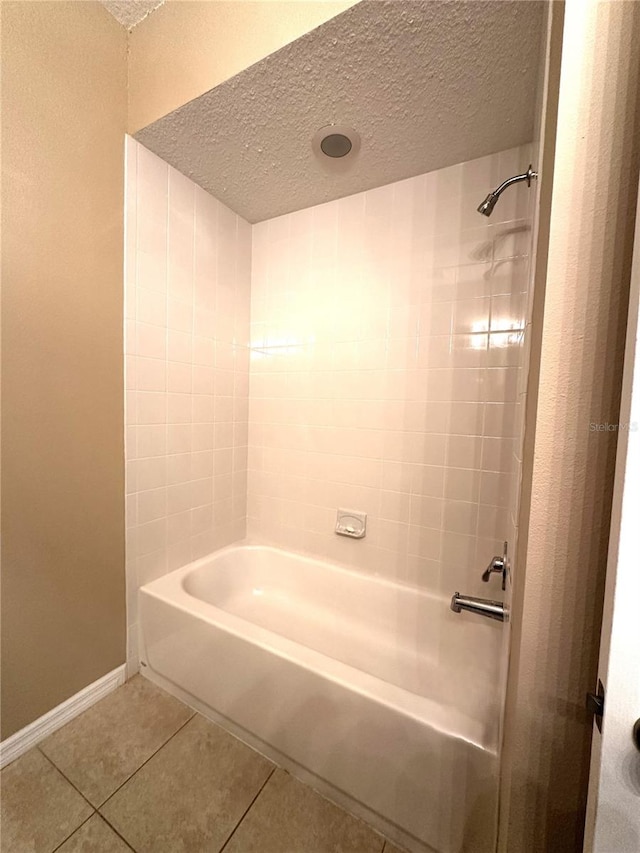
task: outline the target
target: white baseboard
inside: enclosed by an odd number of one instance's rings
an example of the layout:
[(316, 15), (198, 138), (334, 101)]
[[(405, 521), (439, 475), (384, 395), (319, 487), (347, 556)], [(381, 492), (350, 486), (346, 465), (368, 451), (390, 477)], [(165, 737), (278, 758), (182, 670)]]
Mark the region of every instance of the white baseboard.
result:
[(91, 684), (56, 707), (0, 743), (0, 768), (10, 763), (46, 737), (60, 728), (125, 682), (125, 663)]

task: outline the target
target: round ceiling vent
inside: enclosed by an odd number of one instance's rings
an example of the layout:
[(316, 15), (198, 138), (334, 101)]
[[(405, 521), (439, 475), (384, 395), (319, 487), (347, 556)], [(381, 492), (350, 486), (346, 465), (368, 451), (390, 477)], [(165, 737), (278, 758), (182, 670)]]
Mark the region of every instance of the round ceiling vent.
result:
[(355, 157), (360, 147), (360, 136), (354, 129), (345, 125), (334, 124), (320, 128), (314, 135), (312, 142), (313, 151), (322, 161), (332, 160), (336, 163), (350, 161)]

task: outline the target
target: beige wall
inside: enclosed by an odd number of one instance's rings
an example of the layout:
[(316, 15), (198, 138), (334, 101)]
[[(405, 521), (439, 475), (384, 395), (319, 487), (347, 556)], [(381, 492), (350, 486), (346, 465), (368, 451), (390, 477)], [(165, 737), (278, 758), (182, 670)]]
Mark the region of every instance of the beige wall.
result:
[(126, 117), (126, 33), (97, 2), (2, 2), (2, 144), (3, 148), (2, 269), (3, 284), (2, 355), (3, 415), (2, 738), (16, 731), (121, 663), (125, 655), (123, 416), (122, 387), (123, 141)]
[(132, 31), (129, 40), (129, 108), (128, 131), (133, 133), (226, 80), (355, 4), (355, 0), (249, 0), (215, 0), (169, 0)]
[(553, 185), (545, 303), (539, 290), (537, 333), (533, 350), (533, 376), (539, 377), (538, 408), (528, 415), (523, 512), (529, 511), (528, 535), (521, 538), (526, 548), (526, 576), (516, 577), (511, 681), (506, 732), (500, 849), (509, 853), (581, 850), (592, 725), (584, 709), (585, 694), (595, 684), (616, 443), (614, 434), (590, 431), (590, 423), (617, 422), (640, 153), (640, 4), (568, 0), (566, 7), (554, 175), (542, 171), (542, 208), (549, 211), (551, 176)]

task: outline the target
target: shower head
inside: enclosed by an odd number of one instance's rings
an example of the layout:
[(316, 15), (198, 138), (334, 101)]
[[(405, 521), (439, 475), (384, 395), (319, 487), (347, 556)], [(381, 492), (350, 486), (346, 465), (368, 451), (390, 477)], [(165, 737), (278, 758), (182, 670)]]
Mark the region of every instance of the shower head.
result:
[(491, 214), (497, 202), (499, 197), (496, 193), (492, 191), (486, 197), (478, 207), (477, 211), (483, 215), (489, 217)]
[(538, 177), (538, 173), (533, 170), (530, 164), (527, 172), (519, 175), (514, 176), (506, 180), (493, 191), (490, 192), (478, 207), (477, 211), (481, 214), (488, 217), (490, 216), (502, 192), (513, 184), (526, 180), (529, 187), (532, 180)]

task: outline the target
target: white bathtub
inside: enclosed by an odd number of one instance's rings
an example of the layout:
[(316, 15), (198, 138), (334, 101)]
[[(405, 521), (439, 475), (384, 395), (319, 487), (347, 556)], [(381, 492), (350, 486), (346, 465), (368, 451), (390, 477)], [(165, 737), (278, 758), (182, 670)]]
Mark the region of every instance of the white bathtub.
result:
[(275, 759), (410, 848), (445, 853), (488, 853), (494, 849), (497, 791), (497, 744), (500, 702), (499, 679), (501, 625), (473, 615), (450, 613), (447, 600), (311, 558), (269, 547), (242, 545), (226, 548), (142, 587), (140, 594), (141, 658), (144, 673), (171, 689)]

